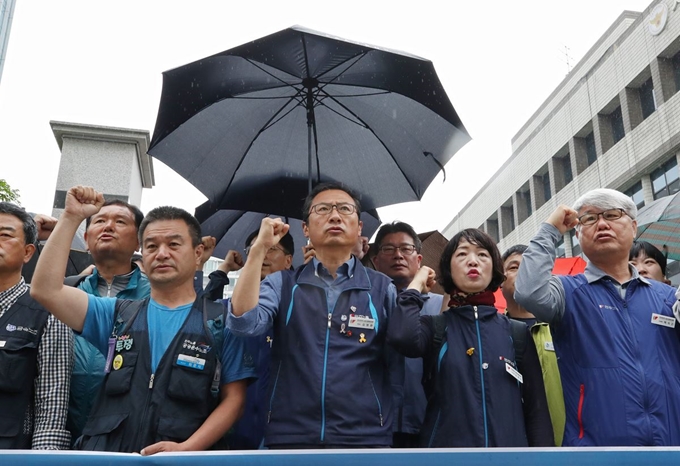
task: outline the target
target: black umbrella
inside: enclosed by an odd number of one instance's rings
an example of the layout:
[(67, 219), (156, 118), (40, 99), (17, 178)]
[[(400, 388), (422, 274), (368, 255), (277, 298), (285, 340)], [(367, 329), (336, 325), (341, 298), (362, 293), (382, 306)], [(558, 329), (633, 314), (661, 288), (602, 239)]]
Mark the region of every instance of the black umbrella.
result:
[(368, 209), (402, 202), (419, 200), (440, 169), (470, 138), (448, 98), (430, 61), (410, 55), (347, 41), (298, 27), (293, 27), (164, 73), (164, 82), (159, 111), (149, 153), (168, 165), (195, 186), (213, 202), (214, 207), (295, 215), (299, 213), (286, 211), (285, 197), (305, 197), (313, 183), (334, 179), (362, 194), (362, 204)]
[[(217, 245), (212, 255), (215, 257), (224, 258), (229, 250), (243, 251), (247, 237), (254, 231), (259, 229), (262, 219), (268, 216), (275, 218), (280, 217), (290, 225), (289, 231), (293, 238), (295, 246), (293, 257), (293, 265), (296, 267), (302, 264), (303, 258), (301, 247), (307, 244), (302, 231), (302, 221), (298, 219), (260, 213), (222, 209), (212, 214), (201, 223), (202, 234), (212, 236), (217, 239)], [(361, 219), (363, 223), (362, 235), (370, 238), (381, 225), (377, 213), (361, 212)], [(203, 204), (196, 209), (196, 217), (201, 221), (203, 217), (201, 212), (206, 210)]]

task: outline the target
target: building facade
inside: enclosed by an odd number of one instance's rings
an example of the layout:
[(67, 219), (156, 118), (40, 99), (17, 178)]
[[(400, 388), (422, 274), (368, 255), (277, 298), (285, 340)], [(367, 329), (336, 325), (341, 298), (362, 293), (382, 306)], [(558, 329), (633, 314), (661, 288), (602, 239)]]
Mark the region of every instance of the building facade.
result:
[(1, 81), (5, 60), (5, 58), (8, 46), (15, 4), (15, 0), (0, 0), (0, 79)]
[[(465, 227), (481, 228), (497, 240), (501, 251), (517, 243), (527, 243), (537, 231), (539, 226), (559, 204), (571, 205), (581, 194), (598, 187), (615, 188), (630, 195), (640, 208), (656, 199), (673, 194), (680, 189), (678, 170), (680, 145), (680, 6), (676, 0), (656, 0), (643, 13), (624, 11), (513, 138), (511, 157), (449, 224), (442, 233), (449, 238)], [(558, 249), (558, 255), (569, 257), (581, 253), (573, 231), (565, 235)]]

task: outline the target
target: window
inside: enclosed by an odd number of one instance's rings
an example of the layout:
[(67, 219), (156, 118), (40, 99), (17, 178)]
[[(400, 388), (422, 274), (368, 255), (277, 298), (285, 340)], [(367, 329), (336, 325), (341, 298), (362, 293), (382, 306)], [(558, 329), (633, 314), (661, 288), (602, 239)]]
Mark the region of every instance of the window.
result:
[(509, 199), (501, 208), (502, 234), (504, 238), (506, 236), (515, 229), (514, 208), (513, 209), (512, 199)]
[(597, 159), (597, 154), (595, 144), (594, 133), (590, 132), (585, 138), (585, 146), (588, 166), (592, 165)]
[(581, 255), (582, 251), (580, 245), (580, 244), (576, 235), (575, 230), (572, 229), (570, 232), (570, 236), (572, 247), (572, 257), (575, 257)]
[(680, 91), (680, 51), (673, 56), (672, 60), (672, 64), (673, 74), (675, 85), (675, 90), (676, 92)]
[(570, 183), (573, 179), (573, 175), (572, 170), (570, 156), (568, 153), (566, 156), (561, 159), (562, 171), (563, 171), (564, 181), (565, 186)]
[(526, 183), (521, 189), (516, 192), (516, 200), (514, 206), (517, 212), (517, 222), (520, 224), (530, 217), (532, 213), (530, 192), (528, 191), (529, 187), (529, 183)]
[(564, 238), (562, 237), (556, 246), (556, 257), (558, 258), (562, 258), (566, 257), (566, 255), (564, 243)]
[(680, 182), (676, 157), (674, 156), (651, 174), (652, 183), (655, 200), (675, 193), (680, 190)]
[(551, 195), (550, 180), (549, 173), (545, 173), (542, 177), (543, 192), (544, 196), (544, 201), (546, 202), (551, 199)]
[(639, 90), (639, 94), (642, 113), (643, 120), (645, 119), (655, 111), (657, 107), (656, 105), (655, 96), (652, 78), (650, 77), (640, 86)]
[(638, 209), (642, 208), (645, 205), (641, 181), (637, 182), (637, 183), (623, 193), (630, 197), (637, 206)]
[(625, 132), (624, 127), (622, 113), (620, 105), (609, 116), (609, 120), (611, 125), (613, 144), (615, 144), (619, 141), (625, 136)]
[(499, 235), (499, 226), (498, 221), (495, 217), (494, 219), (488, 219), (486, 223), (487, 227), (487, 233), (497, 244), (500, 240)]

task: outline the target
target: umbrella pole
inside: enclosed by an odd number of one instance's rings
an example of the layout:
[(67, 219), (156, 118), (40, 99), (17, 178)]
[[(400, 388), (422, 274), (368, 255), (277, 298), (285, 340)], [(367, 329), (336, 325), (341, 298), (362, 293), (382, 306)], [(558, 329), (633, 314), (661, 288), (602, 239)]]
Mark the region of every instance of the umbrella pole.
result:
[(312, 133), (314, 122), (314, 101), (313, 88), (318, 86), (318, 81), (313, 78), (307, 78), (303, 80), (303, 85), (307, 88), (306, 101), (308, 136), (308, 195), (312, 190), (312, 141), (313, 133)]
[(312, 125), (308, 120), (308, 179), (308, 195), (312, 190)]

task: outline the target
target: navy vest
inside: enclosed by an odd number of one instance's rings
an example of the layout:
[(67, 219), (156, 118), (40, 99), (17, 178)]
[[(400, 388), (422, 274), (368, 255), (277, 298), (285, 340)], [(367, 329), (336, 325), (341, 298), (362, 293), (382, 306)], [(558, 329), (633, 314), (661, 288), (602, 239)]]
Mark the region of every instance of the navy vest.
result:
[[(445, 339), (437, 354), (431, 354), (435, 349), (430, 349), (425, 361), (435, 358), (435, 372), (434, 389), (429, 398), (421, 434), (421, 447), (528, 447), (527, 441), (520, 384), (506, 370), (506, 361), (515, 367), (516, 355), (512, 337), (510, 321), (504, 316), (498, 314), (496, 308), (488, 306), (478, 306), (478, 320), (471, 305), (450, 309), (441, 315), (446, 319)], [(426, 320), (437, 317), (426, 316)]]
[(23, 426), (27, 411), (33, 408), (34, 392), (34, 380), (37, 375), (37, 361), (38, 349), (49, 314), (46, 310), (30, 297), (27, 290), (17, 301), (0, 319), (0, 408), (3, 412), (0, 416), (0, 449), (31, 449), (32, 436), (23, 434)]
[(222, 341), (216, 342), (210, 326), (224, 327), (224, 309), (222, 304), (198, 299), (190, 311), (186, 320), (162, 357), (155, 373), (151, 374), (151, 355), (148, 337), (147, 299), (142, 301), (117, 300), (116, 307), (115, 332), (117, 340), (111, 371), (107, 374), (95, 405), (84, 429), (80, 448), (86, 450), (128, 452), (139, 452), (142, 448), (160, 441), (182, 442), (190, 437), (203, 423), (217, 405), (218, 399), (213, 383), (222, 348)]
[[(330, 310), (327, 305), (326, 294), (311, 263), (294, 271), (282, 271), (282, 295), (277, 316), (275, 320), (270, 381), (267, 400), (268, 422), (265, 437), (265, 445), (287, 445), (390, 446), (392, 442), (392, 396), (387, 365), (386, 339), (389, 277), (364, 267), (357, 261), (354, 275), (342, 285), (343, 289), (335, 305)], [(358, 328), (349, 326), (352, 313), (374, 320), (374, 328)]]

